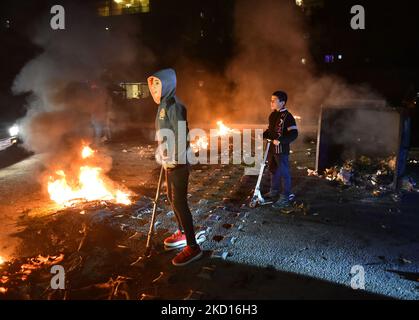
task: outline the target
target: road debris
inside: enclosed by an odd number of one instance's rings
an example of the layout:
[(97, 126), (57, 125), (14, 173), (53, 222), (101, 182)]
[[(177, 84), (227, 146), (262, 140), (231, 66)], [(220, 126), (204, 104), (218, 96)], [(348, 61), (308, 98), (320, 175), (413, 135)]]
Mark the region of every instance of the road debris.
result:
[(226, 260), (229, 255), (229, 252), (221, 250), (216, 250), (212, 252), (211, 257), (214, 258), (220, 258), (224, 260)]

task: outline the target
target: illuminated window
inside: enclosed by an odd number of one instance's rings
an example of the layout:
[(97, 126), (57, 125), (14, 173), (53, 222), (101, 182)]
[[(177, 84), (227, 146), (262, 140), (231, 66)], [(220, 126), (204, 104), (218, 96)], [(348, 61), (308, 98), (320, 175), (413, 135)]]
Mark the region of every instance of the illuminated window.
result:
[(334, 55), (330, 54), (328, 54), (324, 56), (324, 59), (325, 63), (334, 63), (335, 57), (334, 59)]
[(127, 14), (131, 14), (146, 13), (150, 12), (150, 0), (107, 0), (105, 1), (101, 1), (98, 7), (98, 14), (101, 16), (111, 16)]

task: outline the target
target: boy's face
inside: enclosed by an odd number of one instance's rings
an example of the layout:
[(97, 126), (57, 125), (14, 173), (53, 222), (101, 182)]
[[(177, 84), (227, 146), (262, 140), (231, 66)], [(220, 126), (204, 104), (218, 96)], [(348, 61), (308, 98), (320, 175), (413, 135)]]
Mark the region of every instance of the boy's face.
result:
[(276, 96), (271, 96), (271, 109), (272, 111), (276, 110), (280, 110), (285, 104), (285, 102), (283, 101), (279, 101), (278, 97)]
[(162, 86), (160, 79), (152, 76), (147, 79), (148, 81), (148, 86), (153, 99), (156, 104), (160, 104), (161, 100)]

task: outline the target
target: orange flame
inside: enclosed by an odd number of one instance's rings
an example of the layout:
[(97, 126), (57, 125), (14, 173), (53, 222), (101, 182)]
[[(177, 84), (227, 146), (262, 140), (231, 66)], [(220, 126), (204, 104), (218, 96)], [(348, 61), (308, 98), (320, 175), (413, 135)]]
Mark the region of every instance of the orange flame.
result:
[(2, 265), (5, 261), (3, 257), (1, 255), (0, 257), (0, 265)]
[(231, 129), (225, 125), (224, 125), (223, 121), (219, 120), (221, 121), (217, 121), (218, 131), (219, 132), (217, 132), (219, 136), (223, 136), (232, 133), (239, 133), (239, 131), (234, 129)]
[(230, 129), (231, 128), (229, 128), (223, 124), (224, 123), (220, 120), (221, 121), (217, 121), (218, 130), (218, 134), (221, 135), (225, 135), (229, 133)]
[(90, 157), (94, 154), (94, 150), (92, 150), (89, 146), (85, 146), (84, 148), (83, 146), (82, 154), (82, 158), (85, 159)]
[[(62, 170), (58, 170), (56, 173), (56, 177), (50, 177), (48, 184), (48, 191), (52, 200), (61, 205), (68, 205), (74, 202), (89, 201), (100, 200), (111, 201), (122, 204), (128, 205), (132, 202), (129, 199), (129, 195), (120, 190), (114, 190), (105, 183), (101, 168), (97, 167), (81, 166), (76, 186), (70, 186), (67, 180), (66, 173)], [(95, 151), (85, 145), (82, 150), (81, 154), (83, 159), (93, 156)]]
[(198, 139), (193, 142), (191, 142), (191, 147), (194, 153), (200, 152), (198, 151), (200, 150), (207, 150), (208, 148), (208, 141), (207, 137), (199, 137)]

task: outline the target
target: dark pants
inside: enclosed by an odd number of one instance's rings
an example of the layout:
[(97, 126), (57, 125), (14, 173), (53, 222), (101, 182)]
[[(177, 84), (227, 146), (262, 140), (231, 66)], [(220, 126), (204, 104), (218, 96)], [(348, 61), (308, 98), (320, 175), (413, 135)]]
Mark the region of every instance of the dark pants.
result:
[(283, 186), (281, 194), (287, 197), (291, 194), (291, 178), (289, 164), (288, 155), (284, 154), (278, 154), (271, 153), (269, 156), (269, 169), (271, 173), (271, 192), (277, 192), (281, 191), (281, 185), (283, 181)]
[(167, 195), (176, 217), (179, 227), (179, 229), (185, 233), (188, 245), (192, 246), (196, 245), (195, 233), (194, 231), (192, 215), (189, 208), (187, 200), (189, 172), (189, 166), (185, 165), (171, 169), (165, 171), (166, 175)]

